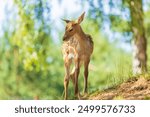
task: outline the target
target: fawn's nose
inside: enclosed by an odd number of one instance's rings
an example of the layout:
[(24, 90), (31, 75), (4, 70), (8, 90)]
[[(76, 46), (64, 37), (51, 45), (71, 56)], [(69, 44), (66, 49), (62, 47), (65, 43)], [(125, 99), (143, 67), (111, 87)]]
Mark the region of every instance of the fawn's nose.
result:
[(65, 34), (63, 37), (63, 41), (65, 41), (67, 37)]

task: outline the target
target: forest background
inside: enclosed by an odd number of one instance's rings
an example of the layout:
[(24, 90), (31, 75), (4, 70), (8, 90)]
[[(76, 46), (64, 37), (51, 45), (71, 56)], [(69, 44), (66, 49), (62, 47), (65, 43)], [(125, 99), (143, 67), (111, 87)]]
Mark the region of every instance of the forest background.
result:
[[(81, 25), (84, 31), (92, 36), (94, 43), (94, 51), (91, 59), (89, 75), (89, 90), (88, 88), (89, 94), (98, 90), (103, 90), (117, 85), (138, 74), (149, 73), (150, 71), (150, 59), (149, 55), (150, 51), (150, 0), (0, 0), (0, 74), (0, 99), (63, 99), (63, 91), (64, 69), (62, 53), (61, 52), (62, 38), (65, 28), (65, 23), (60, 18), (71, 19), (75, 19), (85, 11), (86, 13), (85, 18)], [(83, 89), (83, 71), (82, 69), (79, 77), (80, 91)], [(71, 84), (69, 91), (69, 95), (73, 96), (73, 88)], [(144, 58), (140, 59), (141, 54)], [(136, 51), (138, 49), (140, 53)]]

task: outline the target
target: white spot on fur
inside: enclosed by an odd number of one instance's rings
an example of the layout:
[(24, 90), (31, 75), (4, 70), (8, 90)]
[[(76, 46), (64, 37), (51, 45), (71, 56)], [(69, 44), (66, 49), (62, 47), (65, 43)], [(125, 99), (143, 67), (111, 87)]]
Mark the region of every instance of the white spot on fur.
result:
[(74, 58), (74, 54), (73, 53), (69, 53), (68, 58), (70, 59)]

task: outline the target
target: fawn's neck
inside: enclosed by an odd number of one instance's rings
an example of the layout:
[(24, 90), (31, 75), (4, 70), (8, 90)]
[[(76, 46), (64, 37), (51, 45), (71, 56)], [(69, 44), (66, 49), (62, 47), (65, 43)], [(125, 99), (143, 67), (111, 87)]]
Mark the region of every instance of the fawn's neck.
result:
[(81, 27), (79, 27), (79, 29), (75, 35), (75, 38), (78, 39), (79, 43), (81, 41), (84, 41), (86, 37), (86, 36)]

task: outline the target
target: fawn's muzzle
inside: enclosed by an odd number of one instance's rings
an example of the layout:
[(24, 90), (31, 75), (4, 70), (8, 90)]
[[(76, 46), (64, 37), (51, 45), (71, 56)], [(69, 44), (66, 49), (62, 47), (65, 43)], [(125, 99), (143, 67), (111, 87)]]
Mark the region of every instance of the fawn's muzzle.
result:
[(64, 41), (68, 38), (67, 37), (65, 34), (63, 37), (63, 41)]

